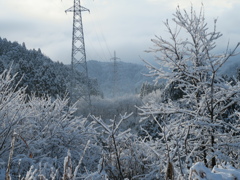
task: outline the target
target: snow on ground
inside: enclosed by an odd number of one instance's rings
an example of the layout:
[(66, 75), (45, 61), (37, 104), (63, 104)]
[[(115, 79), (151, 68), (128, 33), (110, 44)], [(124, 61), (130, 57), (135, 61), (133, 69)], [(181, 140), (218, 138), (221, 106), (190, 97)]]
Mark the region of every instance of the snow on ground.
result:
[(205, 163), (199, 162), (193, 166), (191, 167), (190, 172), (189, 180), (240, 180), (240, 170), (236, 169), (230, 165), (214, 167), (211, 172), (204, 164)]

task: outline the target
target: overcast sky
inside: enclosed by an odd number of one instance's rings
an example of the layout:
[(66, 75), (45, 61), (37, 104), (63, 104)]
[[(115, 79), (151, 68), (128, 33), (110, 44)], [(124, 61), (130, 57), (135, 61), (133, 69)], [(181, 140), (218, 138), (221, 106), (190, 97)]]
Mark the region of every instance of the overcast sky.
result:
[[(210, 28), (212, 27), (214, 18), (218, 18), (218, 30), (222, 32), (223, 36), (219, 42), (219, 51), (226, 46), (229, 40), (232, 47), (240, 40), (240, 16), (239, 12), (240, 6), (240, 0), (145, 0), (81, 0), (81, 5), (91, 10), (90, 15), (87, 11), (83, 13), (83, 21), (87, 59), (91, 59), (103, 61), (108, 61), (113, 55), (114, 49), (119, 57), (123, 61), (140, 63), (142, 58), (149, 60), (153, 57), (143, 51), (148, 50), (152, 45), (151, 40), (155, 35), (166, 36), (166, 29), (163, 25), (163, 21), (172, 19), (172, 15), (175, 11), (177, 5), (188, 10), (189, 10), (192, 3), (194, 9), (199, 10), (202, 1), (204, 5), (205, 15)], [(36, 49), (40, 48), (42, 52), (53, 60), (62, 62), (70, 65), (72, 29), (72, 13), (65, 14), (65, 10), (69, 8), (73, 5), (73, 0), (0, 0), (0, 37), (5, 38), (11, 41), (24, 42), (29, 49)]]

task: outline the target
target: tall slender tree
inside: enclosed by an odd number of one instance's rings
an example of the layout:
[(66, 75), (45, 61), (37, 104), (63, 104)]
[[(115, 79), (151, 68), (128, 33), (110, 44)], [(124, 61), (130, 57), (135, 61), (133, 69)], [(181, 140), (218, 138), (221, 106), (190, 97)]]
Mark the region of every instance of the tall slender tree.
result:
[[(235, 52), (239, 45), (238, 43), (232, 50), (227, 47), (225, 52), (221, 54), (213, 53), (216, 46), (216, 41), (223, 35), (215, 29), (217, 21), (215, 18), (212, 30), (209, 29), (204, 16), (203, 5), (198, 13), (191, 7), (190, 13), (177, 7), (172, 21), (176, 26), (174, 30), (168, 20), (164, 23), (170, 36), (169, 40), (157, 35), (152, 41), (155, 47), (147, 52), (158, 53), (156, 60), (160, 66), (158, 67), (147, 62), (146, 63), (151, 75), (156, 77), (156, 81), (163, 78), (166, 82), (166, 86), (163, 92), (164, 96), (162, 102), (157, 104), (151, 103), (140, 108), (141, 115), (151, 117), (158, 121), (161, 129), (160, 135), (160, 140), (163, 144), (168, 155), (168, 161), (178, 167), (178, 172), (184, 175), (184, 169), (189, 167), (194, 162), (203, 160), (208, 167), (213, 167), (218, 162), (231, 162), (239, 167), (239, 139), (240, 125), (237, 106), (240, 99), (240, 83), (233, 84), (224, 80), (218, 73), (221, 68), (232, 56), (236, 55)], [(176, 89), (182, 94), (173, 99), (168, 97), (169, 87)]]

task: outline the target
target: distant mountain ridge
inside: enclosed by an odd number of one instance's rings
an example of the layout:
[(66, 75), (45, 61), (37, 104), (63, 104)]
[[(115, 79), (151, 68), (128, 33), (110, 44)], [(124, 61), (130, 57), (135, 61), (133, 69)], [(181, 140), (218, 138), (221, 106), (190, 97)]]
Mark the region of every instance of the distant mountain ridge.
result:
[[(153, 82), (153, 78), (145, 76), (150, 71), (143, 65), (139, 64), (129, 63), (118, 61), (117, 64), (117, 88), (118, 92), (114, 93), (119, 96), (130, 94), (139, 93), (141, 87), (144, 82), (149, 82), (151, 85)], [(87, 62), (88, 65), (89, 77), (97, 79), (99, 86), (105, 97), (113, 97), (114, 80), (113, 82), (114, 73), (113, 62), (102, 62), (94, 60), (91, 60)], [(230, 77), (234, 76), (238, 76), (238, 72), (240, 68), (239, 56), (235, 56), (228, 61), (225, 66), (220, 69), (220, 74), (227, 75)]]
[[(148, 69), (143, 65), (118, 61), (117, 63), (116, 70), (116, 90), (115, 95), (118, 96), (129, 94), (139, 93), (141, 87), (144, 82), (152, 82), (152, 78), (143, 75), (148, 73)], [(102, 62), (94, 60), (87, 61), (89, 77), (92, 78), (96, 78), (98, 82), (98, 84), (105, 97), (113, 97), (114, 85), (114, 67), (113, 62)]]

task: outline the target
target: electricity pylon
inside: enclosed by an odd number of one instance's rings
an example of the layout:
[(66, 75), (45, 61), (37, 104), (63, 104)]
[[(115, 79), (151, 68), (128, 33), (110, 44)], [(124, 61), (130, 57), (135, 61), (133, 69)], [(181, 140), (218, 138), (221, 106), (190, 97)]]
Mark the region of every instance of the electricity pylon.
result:
[(113, 97), (117, 96), (116, 95), (116, 93), (118, 89), (117, 84), (118, 76), (117, 72), (118, 72), (117, 64), (117, 60), (120, 60), (120, 58), (116, 57), (116, 53), (114, 50), (114, 57), (109, 60), (113, 60)]
[[(90, 91), (90, 84), (88, 76), (88, 71), (86, 57), (84, 38), (82, 19), (82, 12), (85, 11), (91, 12), (86, 8), (82, 6), (81, 5), (80, 0), (74, 0), (74, 6), (70, 8), (65, 11), (66, 13), (69, 12), (73, 12), (73, 20), (72, 41), (72, 46), (71, 61), (72, 77), (70, 90), (70, 94), (71, 102), (73, 102), (80, 98), (78, 97), (74, 97), (74, 92), (79, 91), (79, 88), (80, 88), (80, 95), (88, 104), (90, 108), (91, 106)], [(81, 88), (80, 87), (77, 86), (77, 81), (75, 80), (80, 78), (82, 77), (81, 82), (86, 85), (85, 87), (80, 84)]]

